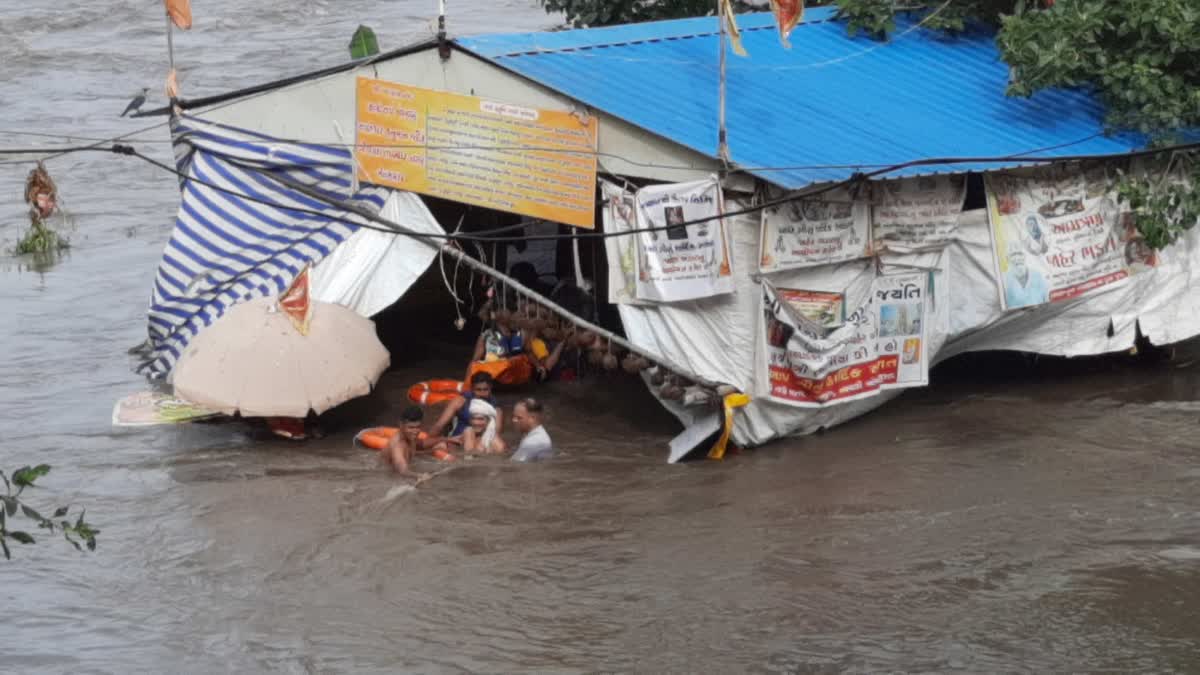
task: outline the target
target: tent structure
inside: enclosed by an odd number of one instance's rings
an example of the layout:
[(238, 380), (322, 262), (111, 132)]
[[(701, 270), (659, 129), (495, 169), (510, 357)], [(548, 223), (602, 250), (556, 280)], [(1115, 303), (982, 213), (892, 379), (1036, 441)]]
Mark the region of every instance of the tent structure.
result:
[[(800, 331), (815, 329), (785, 308), (771, 315), (770, 301), (789, 289), (854, 311), (903, 276), (921, 287), (920, 320), (881, 307), (870, 309), (877, 339), (902, 324), (922, 338), (918, 352), (902, 339), (896, 348), (923, 368), (964, 351), (1005, 348), (1073, 357), (1128, 349), (1140, 333), (1159, 345), (1200, 335), (1200, 308), (1193, 280), (1200, 238), (1191, 233), (1144, 265), (1117, 260), (1119, 210), (1089, 186), (1077, 198), (1087, 217), (1074, 218), (1074, 203), (1047, 201), (1037, 219), (1055, 244), (1053, 224), (1111, 226), (1083, 244), (1112, 268), (1025, 308), (1014, 300), (1008, 275), (1023, 248), (1050, 261), (1037, 229), (1031, 244), (1007, 222), (1017, 217), (997, 201), (1048, 178), (1023, 167), (1047, 166), (1083, 186), (1086, 172), (1128, 161), (1146, 147), (1146, 137), (1105, 130), (1102, 105), (1085, 91), (1052, 90), (1021, 100), (1003, 95), (1008, 74), (990, 35), (982, 32), (947, 38), (904, 20), (888, 43), (849, 37), (830, 9), (815, 8), (792, 34), (790, 51), (779, 45), (769, 13), (739, 16), (748, 59), (731, 58), (727, 72), (729, 164), (721, 163), (717, 150), (717, 23), (712, 17), (550, 33), (492, 35), (418, 44), (338, 67), (179, 104), (187, 113), (174, 127), (181, 171), (284, 207), (270, 206), (185, 182), (180, 216), (159, 270), (149, 322), (156, 358), (147, 368), (165, 374), (188, 340), (232, 303), (282, 289), (302, 263), (334, 260), (389, 199), (405, 204), (384, 219), (426, 232), (443, 230), (414, 194), (361, 182), (344, 131), (358, 129), (360, 78), (574, 115), (597, 126), (595, 168), (614, 185), (626, 184), (633, 203), (654, 186), (692, 184), (719, 175), (728, 290), (681, 301), (622, 301), (604, 277), (621, 278), (619, 249), (608, 248), (608, 274), (597, 274), (602, 300), (615, 301), (624, 334), (635, 347), (694, 379), (747, 392), (755, 399), (736, 414), (733, 439), (751, 445), (840, 423), (879, 405), (904, 390), (898, 385), (830, 401), (784, 401), (770, 377), (794, 349), (768, 335), (778, 322)], [(869, 233), (860, 253), (822, 264), (767, 265), (770, 229), (787, 199), (846, 205), (845, 220)], [(884, 226), (904, 228), (905, 195), (939, 191), (953, 185), (958, 204), (938, 216), (938, 234), (922, 239), (888, 239)], [(417, 244), (402, 280), (388, 287), (401, 293), (432, 260), (434, 247)], [(689, 425), (708, 412), (663, 399), (664, 405)], [(598, 189), (600, 229), (612, 233), (611, 195)], [(793, 221), (834, 222), (831, 210), (794, 215)], [(297, 184), (337, 199), (316, 201)], [(834, 336), (846, 323), (822, 326)]]

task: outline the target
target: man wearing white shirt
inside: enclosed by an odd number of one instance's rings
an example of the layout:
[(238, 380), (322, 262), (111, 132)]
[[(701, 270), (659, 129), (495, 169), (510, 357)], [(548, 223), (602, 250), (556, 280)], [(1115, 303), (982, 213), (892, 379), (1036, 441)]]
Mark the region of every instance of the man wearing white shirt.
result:
[(554, 453), (553, 445), (550, 437), (543, 425), (543, 405), (534, 398), (526, 398), (518, 402), (514, 407), (513, 421), (515, 428), (523, 434), (522, 438), (511, 458), (514, 461), (525, 462), (542, 460), (550, 458)]

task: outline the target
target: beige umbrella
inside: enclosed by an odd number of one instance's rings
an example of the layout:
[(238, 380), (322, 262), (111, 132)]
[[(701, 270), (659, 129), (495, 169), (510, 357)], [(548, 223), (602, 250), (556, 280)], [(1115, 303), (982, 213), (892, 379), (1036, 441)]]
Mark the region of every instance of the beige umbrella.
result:
[(299, 332), (273, 296), (239, 303), (194, 338), (174, 368), (174, 392), (180, 397), (214, 411), (251, 417), (305, 417), (310, 409), (318, 414), (350, 399), (367, 394), (390, 363), (389, 354), (376, 335), (373, 322), (340, 305), (312, 301), (311, 322), (306, 336)]

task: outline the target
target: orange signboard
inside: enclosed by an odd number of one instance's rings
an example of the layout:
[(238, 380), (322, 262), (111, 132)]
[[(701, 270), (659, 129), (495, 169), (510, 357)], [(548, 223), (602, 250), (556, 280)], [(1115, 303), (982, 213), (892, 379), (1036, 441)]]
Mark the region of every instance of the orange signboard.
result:
[(362, 180), (422, 194), (586, 228), (594, 228), (596, 177), (597, 122), (595, 117), (507, 104), (477, 97), (431, 90), (362, 77), (357, 79), (356, 155)]

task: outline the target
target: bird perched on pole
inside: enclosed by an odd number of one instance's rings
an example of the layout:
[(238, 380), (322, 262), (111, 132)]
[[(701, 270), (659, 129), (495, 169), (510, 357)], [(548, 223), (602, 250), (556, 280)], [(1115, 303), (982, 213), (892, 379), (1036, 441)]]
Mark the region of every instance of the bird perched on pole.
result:
[(139, 112), (141, 106), (145, 104), (150, 88), (144, 87), (133, 97), (120, 117), (124, 117), (132, 112)]

